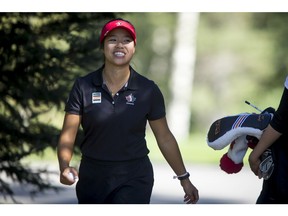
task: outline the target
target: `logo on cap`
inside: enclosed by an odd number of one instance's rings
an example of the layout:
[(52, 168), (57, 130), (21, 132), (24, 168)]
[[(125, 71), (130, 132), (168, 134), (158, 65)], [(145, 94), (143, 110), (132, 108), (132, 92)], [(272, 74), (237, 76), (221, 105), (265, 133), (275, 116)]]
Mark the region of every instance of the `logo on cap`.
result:
[(123, 20), (115, 20), (108, 22), (103, 28), (100, 37), (100, 43), (102, 43), (104, 39), (107, 35), (108, 33), (114, 29), (119, 27), (122, 28), (126, 29), (131, 35), (136, 46), (136, 34), (134, 26), (128, 22)]

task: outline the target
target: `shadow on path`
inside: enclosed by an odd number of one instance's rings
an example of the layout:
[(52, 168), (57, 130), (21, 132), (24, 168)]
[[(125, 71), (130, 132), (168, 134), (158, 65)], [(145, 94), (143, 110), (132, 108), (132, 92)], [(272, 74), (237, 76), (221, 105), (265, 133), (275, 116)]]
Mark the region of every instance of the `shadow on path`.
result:
[[(249, 169), (244, 167), (239, 173), (230, 175), (224, 172), (217, 166), (204, 165), (199, 164), (195, 165), (186, 165), (187, 170), (190, 172), (191, 176), (190, 178), (193, 184), (198, 188), (200, 197), (198, 204), (254, 204), (260, 192), (262, 185), (262, 181), (257, 178)], [(171, 178), (174, 174), (169, 166), (164, 163), (158, 163), (153, 165), (154, 169), (154, 179), (155, 177), (154, 187), (151, 199), (151, 204), (183, 204), (184, 192), (178, 180)], [(55, 185), (61, 188), (58, 192), (52, 191), (48, 191), (44, 193), (39, 193), (33, 199), (29, 194), (29, 187), (24, 188), (18, 185), (14, 185), (15, 199), (21, 203), (26, 204), (77, 204), (77, 200), (75, 192), (75, 185), (69, 186), (63, 186), (58, 181), (58, 176), (53, 176), (52, 179)], [(0, 197), (0, 203), (13, 203), (11, 200)], [(56, 168), (52, 165), (52, 169)]]

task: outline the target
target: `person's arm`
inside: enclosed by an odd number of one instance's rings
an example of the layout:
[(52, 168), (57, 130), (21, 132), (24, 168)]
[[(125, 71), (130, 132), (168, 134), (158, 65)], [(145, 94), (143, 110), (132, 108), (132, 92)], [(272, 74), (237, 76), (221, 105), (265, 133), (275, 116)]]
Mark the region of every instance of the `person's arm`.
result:
[(259, 169), (260, 161), (260, 157), (266, 149), (270, 147), (281, 135), (282, 134), (287, 132), (288, 128), (287, 124), (288, 118), (288, 75), (284, 84), (285, 87), (283, 91), (279, 105), (270, 123), (266, 129), (264, 130), (262, 135), (259, 141), (254, 149), (249, 156), (249, 159), (248, 159), (250, 167), (254, 174), (260, 178), (262, 178), (261, 173)]
[(254, 173), (256, 175), (260, 178), (262, 178), (259, 168), (260, 162), (261, 164), (260, 157), (266, 149), (270, 147), (281, 135), (282, 134), (277, 131), (269, 124), (267, 128), (264, 130), (262, 135), (259, 141), (249, 156), (249, 164), (251, 169)]
[[(155, 136), (158, 145), (161, 152), (168, 163), (177, 176), (181, 176), (187, 172), (182, 158), (178, 144), (175, 138), (169, 129), (167, 124), (166, 117), (157, 120), (149, 121), (150, 126)], [(196, 187), (192, 184), (189, 178), (184, 178), (186, 179), (180, 180), (185, 193), (184, 200), (187, 203), (197, 203), (199, 199), (198, 191)]]
[(60, 173), (60, 182), (63, 184), (70, 185), (74, 183), (74, 180), (69, 179), (69, 174), (71, 171), (76, 178), (79, 176), (77, 170), (69, 165), (72, 158), (75, 139), (80, 125), (81, 120), (81, 116), (77, 115), (71, 114), (66, 113), (65, 115), (62, 129), (58, 143), (57, 149), (57, 153), (59, 165)]

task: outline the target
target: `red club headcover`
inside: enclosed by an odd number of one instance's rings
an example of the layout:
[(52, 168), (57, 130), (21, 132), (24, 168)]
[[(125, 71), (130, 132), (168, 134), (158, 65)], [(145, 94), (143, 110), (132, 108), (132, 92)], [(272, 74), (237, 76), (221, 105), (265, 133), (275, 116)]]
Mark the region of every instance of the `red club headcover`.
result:
[(236, 173), (238, 173), (242, 168), (244, 164), (242, 163), (236, 164), (228, 157), (227, 153), (225, 153), (220, 160), (220, 168), (224, 171), (229, 174)]

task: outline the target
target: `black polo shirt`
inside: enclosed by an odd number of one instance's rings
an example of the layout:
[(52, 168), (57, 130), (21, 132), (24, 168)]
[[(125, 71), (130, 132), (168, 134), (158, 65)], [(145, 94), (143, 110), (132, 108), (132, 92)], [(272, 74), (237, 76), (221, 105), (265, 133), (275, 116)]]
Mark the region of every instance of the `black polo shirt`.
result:
[(112, 98), (105, 84), (103, 84), (102, 72), (104, 65), (100, 69), (83, 77), (77, 78), (71, 91), (65, 108), (65, 112), (82, 116), (81, 125), (83, 129), (85, 137), (81, 145), (81, 151), (84, 156), (99, 160), (112, 161), (120, 161), (131, 160), (143, 157), (149, 153), (145, 139), (145, 135), (147, 120), (154, 120), (159, 119), (165, 116), (165, 108), (163, 95), (158, 87), (154, 82), (139, 74), (130, 66), (130, 76), (127, 84)]

